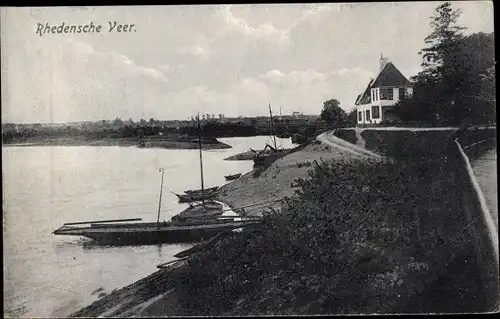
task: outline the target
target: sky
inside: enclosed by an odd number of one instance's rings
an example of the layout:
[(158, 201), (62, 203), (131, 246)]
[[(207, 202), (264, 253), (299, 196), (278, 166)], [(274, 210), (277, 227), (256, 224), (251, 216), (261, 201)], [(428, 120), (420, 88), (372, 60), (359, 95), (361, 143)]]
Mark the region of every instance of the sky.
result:
[[(346, 111), (352, 109), (357, 95), (363, 91), (370, 79), (378, 74), (380, 54), (386, 57), (408, 78), (421, 70), (418, 52), (424, 45), (424, 37), (430, 33), (429, 19), (439, 2), (423, 2), (339, 4), (277, 4), (99, 7), (1, 8), (1, 33), (2, 123), (54, 123), (121, 119), (185, 120), (198, 113), (223, 114), (227, 117), (242, 116), (267, 116), (269, 102), (275, 114), (289, 114), (295, 111), (307, 114), (320, 114), (324, 101), (335, 97)], [(459, 23), (468, 28), (466, 33), (493, 32), (493, 6), (491, 1), (454, 1), (451, 6), (463, 10)], [(38, 23), (54, 26), (67, 25), (86, 25), (90, 23), (101, 26), (100, 33), (61, 34), (37, 33)], [(135, 24), (130, 32), (109, 31), (109, 22), (120, 24)]]

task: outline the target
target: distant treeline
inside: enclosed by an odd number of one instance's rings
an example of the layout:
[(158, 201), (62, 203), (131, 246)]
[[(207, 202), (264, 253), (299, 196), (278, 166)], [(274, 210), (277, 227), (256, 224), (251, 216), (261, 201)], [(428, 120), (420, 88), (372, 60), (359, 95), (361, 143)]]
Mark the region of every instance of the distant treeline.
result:
[[(201, 135), (208, 137), (222, 137), (245, 136), (268, 135), (272, 133), (270, 125), (260, 125), (240, 123), (225, 123), (211, 122), (201, 125)], [(287, 123), (276, 120), (274, 124), (274, 133), (277, 135), (285, 135), (290, 136), (296, 133), (308, 136), (314, 134), (319, 129), (324, 128), (326, 124), (322, 122), (316, 122), (310, 123), (306, 122), (298, 123)], [(197, 135), (198, 130), (196, 126), (188, 126), (186, 127), (182, 127), (179, 132), (182, 134)]]
[[(191, 122), (177, 126), (162, 125), (160, 121), (135, 123), (114, 121), (112, 122), (99, 122), (76, 125), (72, 124), (56, 126), (52, 125), (34, 124), (25, 125), (7, 124), (2, 124), (2, 143), (9, 143), (58, 138), (75, 138), (87, 140), (96, 140), (120, 138), (138, 138), (155, 136), (176, 137), (180, 135), (198, 136), (198, 128), (195, 122)], [(216, 121), (201, 123), (201, 137), (228, 137), (245, 136), (268, 135), (272, 133), (269, 123), (261, 124), (262, 123), (229, 122), (223, 123)], [(274, 120), (274, 132), (278, 135), (290, 136), (296, 133), (306, 136), (314, 134), (317, 130), (325, 128), (325, 123), (321, 121), (310, 122), (305, 120), (289, 121)]]
[(98, 127), (94, 126), (89, 127), (87, 126), (78, 127), (66, 126), (55, 127), (45, 126), (36, 124), (31, 127), (17, 127), (19, 128), (10, 127), (2, 129), (2, 142), (5, 143), (35, 139), (36, 140), (50, 138), (81, 138), (87, 140), (95, 140), (111, 138), (133, 138), (141, 135), (148, 136), (164, 134), (165, 135), (178, 132), (175, 128), (171, 128), (164, 126), (153, 125), (137, 126), (125, 124), (121, 126), (102, 126)]

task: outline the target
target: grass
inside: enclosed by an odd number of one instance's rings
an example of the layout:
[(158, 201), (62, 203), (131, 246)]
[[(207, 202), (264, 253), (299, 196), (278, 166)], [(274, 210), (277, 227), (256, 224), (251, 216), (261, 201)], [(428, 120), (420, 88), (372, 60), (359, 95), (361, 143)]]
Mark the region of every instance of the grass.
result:
[[(466, 259), (469, 263), (459, 282), (450, 277), (448, 284), (462, 289), (460, 310), (482, 308), (472, 297), (480, 293), (480, 287), (474, 285), (475, 268), (473, 251), (463, 230), (466, 225), (464, 206), (465, 176), (453, 144), (444, 139), (436, 140), (434, 136), (397, 136), (395, 142), (405, 138), (405, 142), (384, 147), (385, 155), (393, 155), (390, 161), (367, 161), (315, 162), (309, 179), (300, 179), (296, 197), (287, 199), (280, 213), (272, 211), (265, 215), (262, 224), (227, 238), (189, 260), (190, 270), (177, 289), (183, 309), (190, 309), (190, 315), (296, 315), (355, 313), (430, 312), (437, 307), (424, 301), (438, 281), (450, 274), (447, 267), (449, 260), (462, 265)], [(450, 294), (448, 290), (436, 290), (434, 298), (442, 298)], [(373, 145), (377, 139), (368, 133), (365, 138)]]

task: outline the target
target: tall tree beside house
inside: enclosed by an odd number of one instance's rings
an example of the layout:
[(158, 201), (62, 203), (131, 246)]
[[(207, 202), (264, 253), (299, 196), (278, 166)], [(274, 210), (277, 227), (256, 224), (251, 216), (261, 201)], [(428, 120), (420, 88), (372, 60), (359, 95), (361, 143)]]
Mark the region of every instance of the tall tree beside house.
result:
[[(457, 21), (461, 14), (461, 10), (454, 10), (449, 1), (437, 7), (431, 19), (430, 26), (434, 29), (425, 39), (425, 43), (427, 47), (422, 49), (419, 53), (422, 57), (422, 65), (423, 69), (415, 78), (417, 88), (416, 91), (420, 88), (416, 98), (423, 98), (425, 107), (424, 108), (428, 115), (440, 118), (449, 118), (451, 114), (451, 110), (460, 93), (457, 89), (459, 85), (457, 77), (457, 72), (460, 68), (460, 64), (456, 56), (464, 37), (462, 32), (465, 28), (457, 25)], [(425, 99), (432, 98), (426, 102)]]
[(331, 99), (324, 102), (323, 105), (323, 109), (320, 115), (321, 119), (326, 122), (330, 125), (335, 125), (344, 124), (347, 119), (347, 115), (345, 111), (340, 107), (340, 102), (335, 99)]
[(430, 24), (434, 31), (424, 39), (427, 46), (418, 53), (422, 56), (422, 71), (412, 78), (414, 91), (412, 98), (400, 101), (396, 107), (399, 116), (406, 121), (412, 120), (425, 121), (431, 124), (438, 123), (456, 125), (465, 122), (485, 123), (495, 118), (495, 110), (494, 99), (490, 99), (494, 92), (494, 64), (494, 35), (481, 33), (463, 36), (464, 27), (457, 25), (457, 21), (461, 14), (461, 10), (454, 10), (448, 1), (436, 8)]

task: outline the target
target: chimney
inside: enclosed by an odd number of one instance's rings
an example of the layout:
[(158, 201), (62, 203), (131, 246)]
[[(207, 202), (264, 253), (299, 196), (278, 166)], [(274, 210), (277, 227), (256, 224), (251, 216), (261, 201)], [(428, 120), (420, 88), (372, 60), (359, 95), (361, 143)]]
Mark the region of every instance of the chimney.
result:
[(383, 57), (381, 52), (380, 61), (380, 72), (382, 71), (385, 65), (388, 61), (388, 59)]

